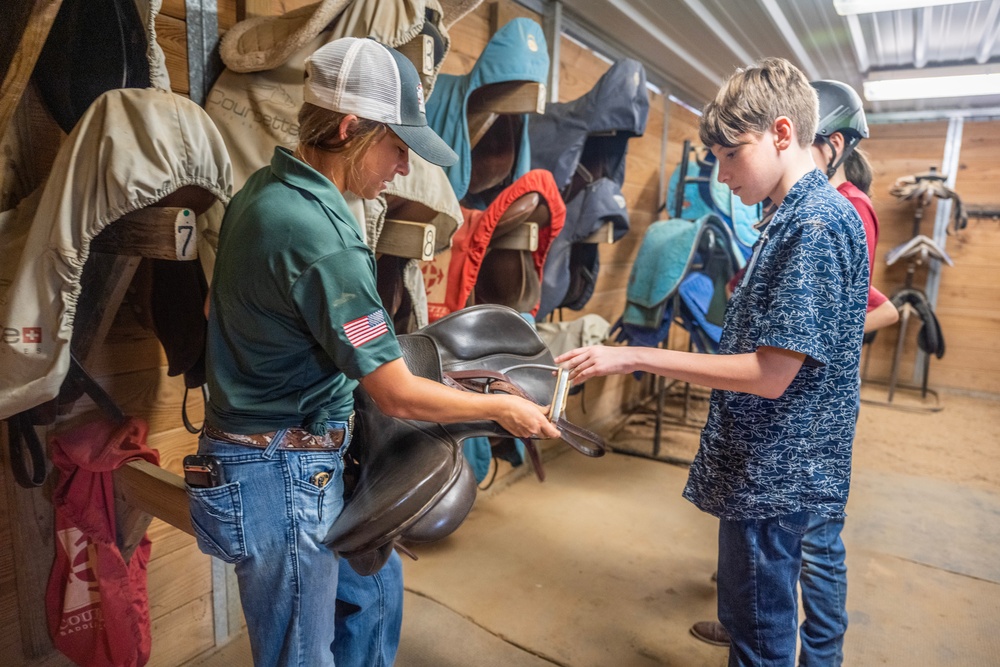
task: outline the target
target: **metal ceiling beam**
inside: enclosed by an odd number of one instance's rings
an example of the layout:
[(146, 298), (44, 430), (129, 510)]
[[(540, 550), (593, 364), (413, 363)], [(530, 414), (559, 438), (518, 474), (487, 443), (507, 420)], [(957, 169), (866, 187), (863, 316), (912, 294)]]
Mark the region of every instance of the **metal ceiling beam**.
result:
[(759, 0), (770, 16), (772, 21), (778, 29), (784, 39), (795, 54), (810, 80), (817, 80), (822, 78), (819, 72), (796, 33), (788, 21), (785, 15), (778, 5), (776, 0)]
[(550, 68), (548, 83), (548, 102), (559, 102), (560, 52), (560, 36), (563, 30), (562, 9), (562, 0), (556, 0), (552, 3), (547, 3), (543, 15), (543, 29), (549, 50)]
[(870, 69), (871, 64), (863, 33), (858, 15), (853, 14), (845, 17), (847, 22), (852, 45), (856, 55), (859, 72), (864, 73)]
[(709, 27), (728, 49), (741, 60), (741, 65), (751, 65), (756, 59), (747, 52), (737, 41), (721, 24), (709, 10), (698, 0), (683, 0), (687, 6), (705, 25)]
[(708, 67), (652, 23), (650, 19), (640, 12), (626, 0), (608, 0), (608, 4), (615, 8), (641, 29), (656, 40), (664, 47), (679, 57), (683, 59), (707, 80), (717, 86), (721, 86), (723, 82), (722, 76), (718, 74), (712, 75), (712, 68)]
[(976, 61), (981, 64), (988, 62), (991, 56), (994, 44), (1000, 31), (1000, 24), (997, 23), (997, 17), (1000, 12), (1000, 0), (993, 0), (990, 4), (985, 22), (986, 27), (977, 50)]
[(885, 59), (884, 57), (885, 49), (879, 26), (879, 21), (873, 16), (871, 17), (872, 35), (872, 50), (878, 61), (874, 64), (876, 67), (884, 65)]
[[(635, 45), (623, 44), (606, 32), (594, 26), (564, 2), (561, 10), (562, 33), (565, 37), (576, 42), (595, 53), (599, 57), (607, 59), (609, 63), (626, 57), (634, 59), (642, 63), (646, 69), (647, 83), (657, 88), (657, 92), (667, 96), (674, 96), (675, 103), (695, 109), (702, 104), (703, 96), (690, 87), (686, 81), (679, 79), (665, 68), (656, 60), (651, 60), (648, 55), (636, 50)], [(544, 15), (548, 9), (545, 8), (555, 0), (515, 0), (516, 3), (540, 15)]]
[(910, 111), (867, 113), (866, 119), (870, 125), (910, 122), (921, 122), (947, 120), (954, 118), (961, 118), (967, 120), (1000, 120), (1000, 107), (991, 107), (987, 108), (953, 109)]
[(932, 23), (932, 14), (933, 8), (926, 7), (916, 11), (915, 21), (914, 42), (914, 68), (923, 68), (927, 63), (927, 48), (930, 30)]

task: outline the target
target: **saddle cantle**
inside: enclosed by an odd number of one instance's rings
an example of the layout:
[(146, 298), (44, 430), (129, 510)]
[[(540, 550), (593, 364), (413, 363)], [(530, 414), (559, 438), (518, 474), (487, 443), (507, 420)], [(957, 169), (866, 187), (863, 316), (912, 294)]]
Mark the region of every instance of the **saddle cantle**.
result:
[[(356, 422), (350, 454), (356, 461), (356, 479), (347, 494), (344, 510), (327, 535), (326, 544), (349, 562), (359, 574), (371, 574), (381, 569), (397, 540), (425, 543), (443, 538), (455, 530), (469, 513), (477, 491), (474, 476), (462, 453), (461, 441), (474, 436), (515, 437), (492, 420), (446, 425), (387, 417), (360, 386), (355, 393)], [(483, 305), (456, 312), (413, 334), (399, 336), (404, 360), (412, 373), (438, 382), (462, 384), (478, 382), (484, 391), (517, 393), (539, 404), (548, 405), (555, 395), (559, 380), (551, 354), (531, 326), (514, 310), (501, 306)], [(560, 416), (555, 422), (567, 443), (588, 456), (602, 456), (607, 447), (601, 437), (570, 423)]]

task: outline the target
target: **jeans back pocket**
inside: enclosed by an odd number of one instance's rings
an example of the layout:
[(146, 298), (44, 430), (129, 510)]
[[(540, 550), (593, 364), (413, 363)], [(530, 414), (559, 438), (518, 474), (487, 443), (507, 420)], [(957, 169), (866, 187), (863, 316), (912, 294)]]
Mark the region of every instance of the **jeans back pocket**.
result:
[(239, 482), (232, 482), (221, 486), (205, 488), (187, 488), (189, 508), (198, 546), (202, 552), (220, 559), (228, 563), (235, 563), (246, 557), (246, 548), (243, 523), (243, 510)]

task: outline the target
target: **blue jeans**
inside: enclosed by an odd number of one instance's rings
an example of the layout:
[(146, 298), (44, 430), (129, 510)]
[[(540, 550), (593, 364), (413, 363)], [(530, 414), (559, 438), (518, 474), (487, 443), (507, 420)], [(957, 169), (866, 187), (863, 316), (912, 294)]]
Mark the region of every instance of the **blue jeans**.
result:
[[(256, 666), (287, 665), (333, 667), (335, 652), (351, 667), (350, 655), (366, 661), (371, 654), (367, 636), (364, 646), (355, 646), (350, 634), (334, 642), (337, 625), (335, 598), (341, 595), (338, 585), (341, 572), (348, 567), (323, 542), (331, 526), (343, 509), (343, 454), (351, 438), (340, 451), (306, 450), (289, 451), (278, 449), (282, 439), (280, 432), (266, 450), (201, 438), (198, 453), (217, 455), (222, 461), (226, 484), (219, 487), (187, 490), (192, 520), (200, 550), (235, 565), (254, 661)], [(390, 575), (390, 585), (375, 577), (345, 581), (349, 596), (359, 600), (366, 585), (377, 591), (367, 600), (374, 600), (374, 611), (368, 608), (358, 617), (370, 619), (372, 612), (381, 617), (384, 608), (389, 619), (397, 607), (401, 618), (402, 581)], [(394, 655), (399, 631), (392, 640), (392, 631), (382, 632), (393, 644), (390, 648), (378, 647), (382, 655)], [(328, 472), (329, 480), (322, 488), (314, 483), (314, 474)], [(394, 596), (381, 603), (382, 591), (390, 590), (398, 586), (398, 606)], [(330, 427), (346, 427), (343, 422), (331, 422)], [(378, 625), (368, 621), (373, 630)]]
[(393, 664), (400, 640), (403, 606), (402, 564), (398, 554), (394, 551), (386, 563), (376, 574), (369, 576), (361, 576), (352, 569), (346, 559), (341, 559), (336, 605), (336, 641), (334, 645), (335, 662), (338, 667), (389, 667)]
[(848, 622), (846, 609), (847, 571), (845, 560), (845, 550), (841, 537), (844, 520), (812, 515), (802, 543), (802, 566), (800, 581), (805, 620), (800, 629), (801, 646), (799, 662), (800, 667), (839, 667), (843, 661), (843, 644)]
[(797, 609), (797, 586), (800, 572), (802, 541), (810, 516), (807, 511), (763, 520), (720, 520), (719, 540), (718, 595), (718, 616), (731, 638), (729, 667), (794, 667), (798, 626)]

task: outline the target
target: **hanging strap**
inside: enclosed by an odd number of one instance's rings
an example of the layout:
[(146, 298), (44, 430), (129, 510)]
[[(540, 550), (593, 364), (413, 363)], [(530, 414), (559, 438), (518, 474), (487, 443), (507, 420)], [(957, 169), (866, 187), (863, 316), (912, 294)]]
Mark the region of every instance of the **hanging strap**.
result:
[[(11, 468), (16, 482), (25, 489), (41, 486), (44, 482), (47, 474), (45, 462), (45, 450), (35, 428), (32, 409), (7, 418)], [(67, 401), (74, 400), (83, 393), (87, 394), (94, 402), (113, 422), (120, 423), (125, 420), (125, 414), (106, 391), (84, 370), (75, 357), (71, 354), (69, 369), (60, 392), (60, 399)]]
[[(21, 486), (28, 489), (40, 486), (44, 483), (46, 476), (45, 456), (42, 444), (32, 423), (28, 412), (22, 412), (11, 417), (7, 420), (10, 455), (10, 462), (15, 481)], [(27, 465), (30, 457), (30, 471)]]
[[(188, 395), (190, 388), (185, 385), (185, 390), (182, 405), (182, 420), (187, 431), (198, 436), (202, 433), (204, 426), (204, 419), (201, 426), (194, 426), (188, 417), (187, 404)], [(207, 405), (207, 392), (204, 384), (200, 386), (203, 402)]]

